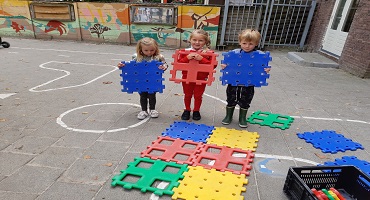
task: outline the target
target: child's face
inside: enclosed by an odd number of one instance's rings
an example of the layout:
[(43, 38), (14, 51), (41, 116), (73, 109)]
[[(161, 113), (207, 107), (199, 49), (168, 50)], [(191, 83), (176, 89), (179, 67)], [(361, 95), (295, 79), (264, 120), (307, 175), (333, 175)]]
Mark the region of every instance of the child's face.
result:
[(190, 41), (191, 45), (195, 50), (199, 50), (203, 48), (203, 47), (206, 43), (206, 40), (204, 36), (200, 34), (194, 34), (191, 39)]
[(250, 52), (254, 50), (254, 49), (258, 44), (256, 42), (250, 41), (244, 41), (246, 40), (239, 42), (240, 45), (242, 50), (247, 51), (245, 52)]
[(141, 46), (142, 50), (142, 53), (146, 56), (153, 56), (155, 54), (156, 50), (157, 49), (153, 46), (149, 45), (143, 45)]

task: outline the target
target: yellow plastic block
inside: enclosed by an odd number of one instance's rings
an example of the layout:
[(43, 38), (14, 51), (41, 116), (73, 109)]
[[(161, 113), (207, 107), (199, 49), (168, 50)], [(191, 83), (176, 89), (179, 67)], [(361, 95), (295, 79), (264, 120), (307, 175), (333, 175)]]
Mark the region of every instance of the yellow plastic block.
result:
[(221, 172), (214, 169), (209, 170), (199, 166), (193, 167), (189, 166), (189, 171), (184, 173), (184, 179), (180, 181), (180, 185), (176, 188), (173, 189), (174, 193), (171, 199), (175, 199), (198, 200), (243, 200), (244, 198), (240, 193), (246, 191), (244, 185), (248, 183), (248, 180), (246, 179), (244, 174), (238, 175), (234, 174), (230, 172)]
[(257, 132), (250, 132), (243, 130), (230, 129), (222, 127), (216, 127), (212, 134), (210, 136), (207, 140), (207, 144), (215, 144), (221, 146), (226, 146), (232, 148), (239, 148), (245, 150), (247, 150), (256, 151), (257, 145), (258, 140), (259, 136)]

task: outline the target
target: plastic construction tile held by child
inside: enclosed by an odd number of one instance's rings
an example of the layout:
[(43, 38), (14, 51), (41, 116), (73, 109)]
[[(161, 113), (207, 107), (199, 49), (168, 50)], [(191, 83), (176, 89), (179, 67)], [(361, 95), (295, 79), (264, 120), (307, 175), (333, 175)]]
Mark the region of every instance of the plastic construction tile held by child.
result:
[(152, 60), (154, 61), (147, 61), (137, 62), (135, 61), (125, 62), (125, 67), (121, 68), (122, 73), (121, 75), (122, 79), (121, 84), (123, 87), (122, 92), (132, 93), (135, 92), (147, 92), (151, 93), (158, 92), (162, 93), (165, 86), (163, 83), (164, 78), (162, 76), (164, 71), (158, 68), (163, 63), (158, 61)]

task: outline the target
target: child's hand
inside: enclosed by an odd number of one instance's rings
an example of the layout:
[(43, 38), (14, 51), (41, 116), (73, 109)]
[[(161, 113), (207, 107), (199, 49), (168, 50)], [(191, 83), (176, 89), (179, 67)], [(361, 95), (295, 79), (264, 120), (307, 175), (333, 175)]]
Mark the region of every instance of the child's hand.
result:
[(187, 56), (188, 60), (196, 59), (194, 58), (199, 54), (193, 53), (189, 53)]
[(228, 66), (225, 64), (220, 64), (221, 68), (224, 69)]
[(167, 70), (168, 66), (166, 65), (161, 65), (157, 68), (164, 70), (164, 71)]
[(264, 71), (267, 73), (269, 73), (271, 69), (272, 68), (264, 68)]
[(125, 66), (125, 64), (123, 63), (118, 63), (117, 66), (119, 68), (121, 68)]
[(198, 54), (197, 53), (194, 59), (199, 61), (203, 59), (203, 56), (202, 56)]

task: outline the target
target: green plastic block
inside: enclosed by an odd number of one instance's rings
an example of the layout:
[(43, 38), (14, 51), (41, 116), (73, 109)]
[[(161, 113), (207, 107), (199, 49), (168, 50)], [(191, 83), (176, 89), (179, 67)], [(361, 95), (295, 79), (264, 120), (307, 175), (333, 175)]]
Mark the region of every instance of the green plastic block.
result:
[(294, 121), (294, 118), (290, 117), (290, 116), (278, 114), (274, 114), (269, 112), (262, 112), (258, 110), (259, 111), (254, 112), (247, 120), (250, 124), (258, 124), (264, 126), (268, 126), (272, 128), (279, 128), (283, 130), (288, 129), (293, 121)]
[[(143, 192), (150, 191), (159, 196), (164, 195), (162, 194), (171, 195), (175, 192), (171, 190), (179, 185), (178, 181), (184, 178), (183, 173), (188, 171), (188, 164), (178, 164), (174, 162), (166, 162), (159, 160), (154, 160), (145, 157), (143, 158), (136, 157), (134, 161), (129, 163), (127, 169), (121, 170), (121, 174), (114, 177), (113, 176), (111, 185), (115, 186), (119, 185), (126, 189), (139, 189)], [(156, 181), (164, 181), (170, 184), (164, 189), (153, 187), (153, 183)], [(128, 182), (122, 180), (129, 175), (139, 177), (139, 180), (135, 183)], [(165, 169), (168, 167), (174, 168), (178, 169), (177, 173), (166, 172)], [(150, 167), (146, 168), (139, 167), (140, 164), (150, 165)]]

